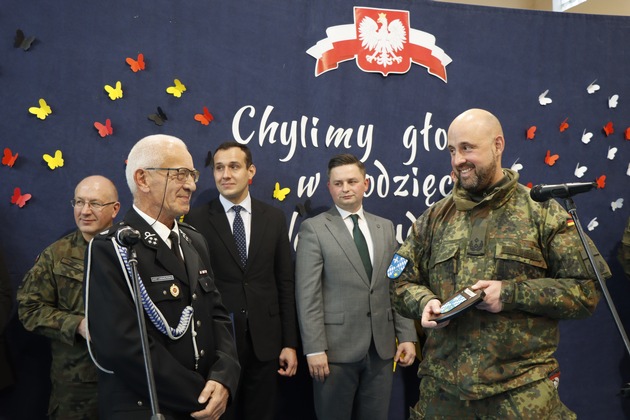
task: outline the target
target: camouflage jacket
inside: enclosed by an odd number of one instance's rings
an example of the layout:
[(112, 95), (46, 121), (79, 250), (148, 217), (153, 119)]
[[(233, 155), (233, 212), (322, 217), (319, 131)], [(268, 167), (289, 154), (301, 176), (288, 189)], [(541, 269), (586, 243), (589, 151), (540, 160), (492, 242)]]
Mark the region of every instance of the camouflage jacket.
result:
[[(517, 183), (518, 173), (505, 169), (508, 181), (486, 194), (480, 202), (473, 202), (464, 191), (456, 187), (453, 193), (431, 207), (413, 224), (412, 231), (397, 253), (408, 261), (401, 275), (395, 279), (392, 298), (395, 309), (404, 316), (419, 319), (427, 302), (435, 297), (442, 302), (463, 287), (470, 286), (482, 279), (503, 281), (501, 295), (503, 310), (497, 314), (473, 309), (454, 319), (444, 328), (427, 330), (427, 339), (419, 372), (420, 376), (428, 375), (439, 379), (448, 392), (463, 399), (482, 399), (546, 377), (559, 366), (553, 355), (559, 341), (558, 320), (585, 318), (593, 312), (599, 300), (600, 292), (577, 233), (566, 211), (554, 200), (539, 204), (530, 199), (528, 189)], [(607, 265), (593, 246), (602, 276), (610, 277)]]
[(630, 278), (630, 218), (629, 218), (623, 234), (618, 256), (623, 269), (627, 277)]
[(84, 255), (87, 245), (80, 231), (77, 230), (53, 243), (39, 255), (33, 267), (27, 272), (17, 293), (19, 319), (26, 329), (50, 338), (52, 355), (51, 378), (53, 382), (96, 382), (96, 370), (88, 354), (86, 341), (75, 332), (84, 315), (83, 281), (84, 265)]

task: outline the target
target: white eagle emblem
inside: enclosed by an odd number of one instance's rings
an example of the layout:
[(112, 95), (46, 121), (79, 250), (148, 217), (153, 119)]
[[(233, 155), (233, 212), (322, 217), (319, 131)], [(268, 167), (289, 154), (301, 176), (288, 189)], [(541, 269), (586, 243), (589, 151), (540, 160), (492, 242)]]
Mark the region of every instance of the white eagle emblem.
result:
[(364, 17), (359, 26), (359, 38), (362, 42), (362, 47), (372, 53), (365, 56), (366, 60), (370, 63), (375, 60), (377, 64), (386, 67), (390, 65), (395, 61), (400, 64), (403, 58), (395, 54), (402, 50), (407, 37), (406, 30), (400, 19), (395, 19), (389, 24), (385, 13), (379, 13), (379, 17), (376, 22), (370, 17)]

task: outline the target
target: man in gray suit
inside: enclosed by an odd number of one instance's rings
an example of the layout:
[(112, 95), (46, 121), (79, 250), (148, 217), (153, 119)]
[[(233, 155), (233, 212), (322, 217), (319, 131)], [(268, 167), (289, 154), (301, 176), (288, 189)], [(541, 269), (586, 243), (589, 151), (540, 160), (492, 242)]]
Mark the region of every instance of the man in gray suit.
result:
[(387, 419), (394, 365), (409, 366), (414, 362), (416, 334), (412, 321), (394, 313), (391, 306), (386, 270), (397, 245), (392, 222), (366, 212), (362, 209), (362, 201), (369, 184), (363, 163), (350, 153), (332, 157), (328, 165), (328, 189), (336, 206), (326, 212), (303, 222), (300, 228), (296, 259), (296, 301), (303, 345), (313, 383), (315, 408), (319, 419)]

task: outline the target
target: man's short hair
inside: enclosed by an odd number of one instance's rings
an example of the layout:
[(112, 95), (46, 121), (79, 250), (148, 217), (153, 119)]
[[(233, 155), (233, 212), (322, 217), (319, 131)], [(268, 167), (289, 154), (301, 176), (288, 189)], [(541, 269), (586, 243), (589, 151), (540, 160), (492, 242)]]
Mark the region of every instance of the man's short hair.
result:
[(337, 167), (342, 166), (355, 164), (358, 167), (364, 177), (366, 176), (366, 172), (365, 165), (355, 156), (348, 153), (337, 155), (331, 158), (328, 165), (327, 175), (329, 179), (331, 170)]
[(251, 151), (246, 145), (239, 143), (235, 141), (229, 141), (221, 144), (217, 147), (214, 153), (212, 160), (212, 165), (214, 168), (214, 156), (218, 151), (223, 150), (227, 150), (233, 148), (238, 148), (242, 150), (245, 154), (246, 158), (245, 160), (246, 164), (246, 168), (249, 168), (253, 164), (253, 160)]
[(136, 195), (137, 187), (134, 179), (134, 175), (137, 170), (149, 167), (160, 167), (164, 159), (163, 151), (161, 147), (165, 141), (169, 141), (181, 143), (187, 149), (185, 143), (180, 139), (173, 136), (159, 134), (145, 137), (138, 141), (132, 148), (127, 158), (126, 175), (127, 183), (132, 195)]

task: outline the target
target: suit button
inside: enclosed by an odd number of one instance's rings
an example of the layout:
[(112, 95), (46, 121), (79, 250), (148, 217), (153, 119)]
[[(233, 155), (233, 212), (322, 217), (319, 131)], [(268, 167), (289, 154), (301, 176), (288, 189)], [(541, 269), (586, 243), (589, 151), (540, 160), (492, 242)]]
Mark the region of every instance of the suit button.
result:
[(196, 293), (193, 293), (192, 298), (194, 301), (195, 299), (196, 301), (197, 297)]
[(368, 312), (367, 315), (367, 317), (371, 317), (371, 312)]
[(370, 290), (370, 294), (373, 294), (374, 292), (374, 290)]
[(244, 313), (245, 315), (246, 311), (245, 309), (241, 309), (240, 311), (243, 315)]
[(143, 402), (139, 400), (138, 402), (137, 400), (137, 405), (139, 406), (143, 406)]
[(162, 293), (164, 294), (162, 295), (167, 295), (167, 291), (165, 290), (164, 289)]
[(199, 321), (196, 321), (197, 328), (198, 327), (202, 326), (201, 325), (201, 321), (197, 320)]
[(203, 349), (201, 350), (200, 350), (199, 354), (201, 355), (199, 356), (204, 356), (205, 352)]

